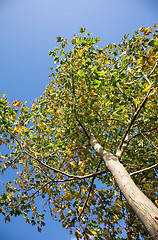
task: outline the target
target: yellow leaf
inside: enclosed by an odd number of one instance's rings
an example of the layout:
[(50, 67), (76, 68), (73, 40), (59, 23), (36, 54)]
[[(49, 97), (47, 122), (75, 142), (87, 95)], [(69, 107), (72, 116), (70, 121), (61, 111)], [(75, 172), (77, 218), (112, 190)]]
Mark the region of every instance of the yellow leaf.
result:
[(145, 90), (144, 88), (143, 92), (147, 92), (151, 89), (151, 85), (145, 84)]
[(76, 167), (76, 165), (75, 161), (71, 161), (73, 162), (70, 162), (70, 165), (74, 167)]
[(6, 94), (5, 92), (3, 95), (2, 93), (2, 98), (5, 98)]
[(122, 231), (119, 227), (117, 230), (119, 234), (122, 234)]
[(45, 123), (41, 122), (39, 122), (39, 126), (42, 130), (43, 129), (46, 127)]
[(82, 168), (84, 167), (84, 162), (83, 161), (79, 161), (78, 165)]
[(44, 156), (47, 157), (51, 154), (49, 153), (45, 153)]
[(22, 126), (22, 130), (24, 130), (24, 131), (28, 129), (24, 126)]
[(14, 195), (14, 193), (12, 192), (8, 194), (10, 195), (8, 196), (13, 197)]
[(28, 112), (29, 108), (28, 106), (28, 108), (24, 108), (23, 110), (24, 112)]
[(146, 178), (142, 178), (144, 179), (140, 182), (142, 183), (145, 183), (146, 182)]
[(41, 221), (42, 218), (43, 217), (39, 216), (38, 221)]
[(94, 229), (89, 229), (92, 234), (95, 235), (97, 234), (97, 231)]
[(82, 190), (81, 190), (83, 195), (87, 194), (86, 193), (86, 189), (82, 188)]
[(11, 117), (9, 117), (13, 120), (16, 120), (16, 118), (17, 120), (16, 115), (11, 115)]
[(31, 111), (35, 110), (36, 105), (34, 104), (32, 104), (32, 106)]
[(32, 209), (33, 213), (34, 212), (36, 211), (36, 207), (33, 206)]
[(134, 102), (137, 107), (141, 106), (140, 105), (140, 101), (136, 99), (133, 99)]
[(147, 28), (146, 28), (144, 33), (146, 36), (150, 34), (151, 32), (151, 28), (149, 27)]
[(19, 186), (23, 188), (24, 185), (23, 184), (19, 178), (18, 182)]
[(144, 61), (143, 57), (140, 57), (137, 62), (138, 65), (140, 66), (144, 65), (145, 61)]

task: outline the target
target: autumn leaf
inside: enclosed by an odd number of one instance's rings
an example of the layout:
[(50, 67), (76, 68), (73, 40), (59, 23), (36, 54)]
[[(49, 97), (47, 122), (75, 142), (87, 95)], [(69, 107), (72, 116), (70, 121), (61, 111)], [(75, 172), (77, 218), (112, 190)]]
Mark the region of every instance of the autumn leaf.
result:
[(16, 107), (21, 107), (22, 103), (21, 104), (20, 100), (16, 100), (12, 102), (12, 106), (13, 105)]
[(39, 233), (40, 232), (43, 231), (41, 230), (43, 229), (38, 226), (37, 228)]

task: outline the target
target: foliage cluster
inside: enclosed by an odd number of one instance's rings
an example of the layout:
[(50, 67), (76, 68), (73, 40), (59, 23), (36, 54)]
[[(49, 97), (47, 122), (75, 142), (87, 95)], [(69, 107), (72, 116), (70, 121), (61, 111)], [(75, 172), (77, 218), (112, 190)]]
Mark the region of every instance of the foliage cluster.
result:
[[(28, 108), (26, 102), (14, 101), (11, 106), (4, 94), (0, 100), (0, 145), (5, 144), (9, 149), (9, 154), (0, 154), (1, 173), (5, 172), (10, 166), (15, 172), (16, 176), (5, 184), (6, 192), (0, 196), (0, 211), (4, 216), (6, 221), (10, 221), (10, 216), (23, 214), (27, 222), (33, 225), (37, 224), (39, 232), (45, 224), (44, 217), (47, 206), (52, 217), (62, 222), (63, 227), (69, 228), (71, 235), (75, 226), (75, 235), (78, 240), (83, 236), (88, 239), (93, 235), (96, 240), (103, 239), (148, 239), (148, 234), (142, 226), (118, 188), (113, 177), (106, 167), (104, 162), (99, 158), (89, 143), (89, 135), (92, 133), (102, 146), (116, 156), (124, 142), (125, 147), (119, 158), (129, 173), (134, 172), (155, 165), (150, 171), (141, 171), (132, 176), (138, 187), (155, 203), (157, 196), (157, 181), (156, 158), (158, 135), (157, 101), (158, 97), (157, 77), (158, 37), (155, 23), (154, 29), (141, 27), (131, 38), (126, 34), (119, 45), (110, 44), (100, 49), (97, 45), (101, 38), (93, 38), (90, 33), (86, 34), (85, 29), (81, 29), (79, 36), (74, 36), (71, 42), (73, 50), (67, 51), (68, 40), (58, 36), (57, 41), (61, 45), (49, 53), (54, 58), (55, 68), (50, 76), (51, 80), (45, 90), (44, 94), (33, 103), (31, 109)], [(38, 211), (37, 197), (43, 198), (44, 212)]]

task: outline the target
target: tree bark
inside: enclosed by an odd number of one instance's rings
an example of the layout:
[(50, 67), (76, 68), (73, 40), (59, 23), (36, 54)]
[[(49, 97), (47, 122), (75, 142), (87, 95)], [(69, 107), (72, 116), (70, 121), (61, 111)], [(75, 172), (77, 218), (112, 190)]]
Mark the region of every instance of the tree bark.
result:
[(116, 156), (110, 153), (103, 149), (103, 148), (98, 142), (93, 135), (90, 138), (90, 143), (93, 148), (96, 152), (104, 161), (107, 167), (112, 174), (120, 190), (133, 210), (140, 220), (148, 232), (154, 240), (158, 240), (158, 220), (154, 217), (158, 217), (158, 209), (149, 198), (144, 195), (142, 191), (138, 188), (122, 164), (121, 164)]

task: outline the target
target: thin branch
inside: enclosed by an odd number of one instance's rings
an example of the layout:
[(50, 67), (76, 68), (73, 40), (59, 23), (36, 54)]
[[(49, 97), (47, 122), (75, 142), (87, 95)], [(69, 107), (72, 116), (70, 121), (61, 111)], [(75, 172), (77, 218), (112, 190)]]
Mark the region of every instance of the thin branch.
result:
[(148, 82), (150, 86), (151, 84), (151, 88), (145, 97), (139, 108), (138, 108), (133, 117), (124, 134), (120, 143), (117, 151), (119, 152), (121, 151), (120, 157), (122, 156), (124, 149), (122, 152), (121, 149), (126, 138), (136, 118), (145, 104), (147, 100), (149, 95), (153, 89), (152, 86), (152, 85), (149, 80), (149, 78), (153, 73), (156, 69), (158, 61), (157, 60), (152, 70), (149, 74), (148, 76), (143, 76)]
[[(94, 181), (96, 176), (94, 175), (91, 182), (90, 188), (88, 194), (88, 195), (85, 202), (84, 203), (83, 207), (78, 217), (79, 220), (80, 218), (83, 213), (85, 208), (86, 208), (88, 200), (89, 200), (90, 195), (93, 185)], [(102, 159), (101, 159), (98, 164), (97, 168), (96, 169), (96, 173), (98, 171), (99, 167), (102, 162)]]
[(149, 85), (152, 85), (149, 79), (149, 77), (153, 74), (156, 69), (158, 61), (157, 60), (153, 68), (149, 74), (147, 75), (143, 74), (143, 76), (146, 80)]
[(87, 144), (73, 148), (74, 149), (70, 149), (70, 151), (74, 151), (77, 150), (88, 147), (89, 146), (90, 146), (88, 142)]
[[(132, 126), (135, 120), (139, 114), (141, 110), (144, 106), (147, 100), (149, 95), (153, 89), (154, 88), (151, 88), (145, 97), (140, 106), (135, 113), (132, 118), (129, 124), (124, 133), (120, 143), (117, 151), (121, 151), (122, 146)], [(123, 152), (122, 150), (121, 157), (123, 153)]]
[(23, 150), (23, 148), (20, 142), (16, 137), (15, 134), (14, 134), (8, 130), (8, 129), (5, 125), (4, 127), (6, 130), (13, 138), (18, 144), (21, 150)]
[[(7, 128), (5, 127), (7, 132), (9, 133), (18, 144), (20, 146), (21, 152), (28, 155), (43, 166), (49, 169), (66, 176), (70, 178), (69, 181), (70, 181), (71, 180), (76, 180), (76, 179), (80, 180), (93, 177), (93, 176), (100, 175), (107, 172), (107, 169), (104, 170), (99, 172), (90, 174), (88, 175), (80, 176), (76, 176), (68, 174), (60, 170), (50, 166), (40, 160), (36, 157), (36, 152), (34, 152), (34, 151), (30, 149), (26, 146), (27, 149), (35, 155), (35, 157), (31, 154), (28, 152), (24, 150), (23, 149), (22, 145), (21, 144), (17, 138), (16, 138), (14, 134), (7, 130)], [(58, 182), (60, 181), (61, 183), (61, 180), (57, 181), (54, 182)], [(64, 181), (68, 181), (68, 180), (65, 179)]]
[(82, 227), (84, 235), (85, 235), (84, 238), (84, 240), (87, 239), (85, 240), (89, 240), (89, 237), (88, 239), (86, 231), (83, 225), (79, 219), (80, 226)]
[(130, 176), (135, 174), (139, 174), (138, 173), (146, 171), (151, 169), (157, 166), (158, 166), (158, 163), (155, 164), (147, 168), (137, 171), (130, 173)]
[(39, 162), (40, 164), (49, 169), (61, 174), (66, 176), (70, 178), (75, 180), (76, 179), (81, 180), (87, 178), (94, 177), (92, 176), (100, 175), (108, 171), (106, 170), (108, 169), (102, 170), (104, 171), (97, 172), (87, 175), (82, 176), (78, 176), (70, 175), (62, 171), (52, 167), (43, 162), (37, 158), (33, 156), (27, 152), (24, 152), (27, 154), (35, 160)]
[(38, 192), (44, 188), (53, 181), (50, 181), (48, 182), (43, 185), (34, 193), (29, 197), (32, 198), (38, 193)]
[(158, 147), (153, 144), (143, 133), (141, 133), (146, 140), (155, 148), (158, 149)]
[[(116, 84), (116, 85), (118, 89), (121, 93), (121, 94), (125, 96), (125, 98), (129, 99), (129, 98), (122, 90), (119, 84), (120, 83)], [(133, 101), (133, 100), (132, 98), (132, 102), (135, 109), (136, 109), (135, 105)]]
[[(150, 130), (144, 131), (143, 131), (132, 136), (128, 141), (128, 143), (134, 138), (146, 132), (150, 132), (157, 129), (157, 127), (151, 129)], [(144, 136), (144, 135), (143, 134), (143, 136)]]
[(158, 62), (158, 60), (157, 60), (151, 72), (149, 73), (148, 78), (153, 74), (156, 69)]
[(85, 135), (88, 139), (89, 141), (90, 139), (90, 137), (87, 131), (81, 122), (77, 115), (76, 107), (76, 103), (75, 88), (74, 79), (72, 71), (72, 67), (71, 69), (71, 73), (72, 81), (72, 86), (73, 100), (73, 108), (75, 116), (76, 119), (79, 125), (83, 131)]

